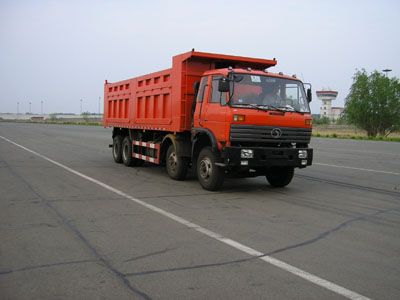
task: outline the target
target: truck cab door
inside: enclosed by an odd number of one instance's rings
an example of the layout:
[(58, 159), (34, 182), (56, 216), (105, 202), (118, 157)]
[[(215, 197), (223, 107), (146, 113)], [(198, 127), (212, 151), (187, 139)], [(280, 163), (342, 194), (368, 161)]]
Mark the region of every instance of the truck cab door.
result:
[(226, 116), (228, 106), (226, 105), (227, 99), (227, 93), (222, 93), (218, 91), (218, 83), (220, 76), (211, 76), (208, 86), (209, 86), (208, 91), (207, 97), (204, 98), (202, 113), (203, 118), (201, 123), (202, 127), (209, 129), (214, 135), (218, 141), (227, 141)]

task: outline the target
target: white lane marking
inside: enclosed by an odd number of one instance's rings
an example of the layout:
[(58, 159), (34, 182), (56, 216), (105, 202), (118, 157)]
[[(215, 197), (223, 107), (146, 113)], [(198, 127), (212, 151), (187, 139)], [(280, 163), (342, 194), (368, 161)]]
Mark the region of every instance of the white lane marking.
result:
[(348, 166), (336, 165), (321, 163), (312, 163), (315, 165), (327, 166), (331, 167), (340, 168), (352, 169), (357, 170), (371, 172), (387, 174), (396, 175), (400, 175), (400, 173), (393, 172), (387, 171), (377, 170), (361, 168), (353, 167)]
[(317, 285), (350, 299), (367, 300), (371, 299), (329, 281), (307, 272), (270, 256), (266, 255), (259, 251), (205, 228), (198, 225), (162, 209), (131, 196), (123, 192), (104, 183), (86, 175), (25, 147), (10, 140), (2, 136), (0, 136), (4, 140), (35, 155), (72, 173), (119, 195), (128, 199), (153, 211), (173, 220), (183, 225), (232, 247), (245, 253), (251, 256), (258, 257), (263, 261), (268, 263)]

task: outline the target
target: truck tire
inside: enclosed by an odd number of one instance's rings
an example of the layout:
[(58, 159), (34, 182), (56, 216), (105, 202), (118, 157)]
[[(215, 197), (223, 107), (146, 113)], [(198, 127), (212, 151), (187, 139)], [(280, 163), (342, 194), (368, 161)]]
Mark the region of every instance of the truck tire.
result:
[(266, 173), (266, 178), (270, 185), (274, 187), (283, 187), (289, 184), (291, 181), (294, 175), (294, 168), (292, 167), (273, 167)]
[(120, 135), (116, 135), (113, 139), (113, 143), (112, 152), (113, 158), (116, 163), (122, 163), (122, 138)]
[(217, 155), (212, 151), (210, 147), (206, 147), (201, 150), (197, 160), (197, 165), (196, 170), (198, 179), (202, 187), (207, 190), (212, 191), (218, 190), (222, 186), (224, 179), (224, 170), (221, 168), (215, 165), (219, 160)]
[(184, 180), (186, 177), (188, 169), (189, 163), (188, 164), (188, 159), (181, 157), (177, 156), (175, 147), (172, 143), (168, 149), (166, 155), (166, 168), (167, 172), (172, 179), (177, 180)]
[(132, 140), (127, 136), (126, 136), (123, 141), (122, 144), (122, 162), (123, 162), (125, 166), (139, 166), (143, 165), (144, 161), (132, 157)]

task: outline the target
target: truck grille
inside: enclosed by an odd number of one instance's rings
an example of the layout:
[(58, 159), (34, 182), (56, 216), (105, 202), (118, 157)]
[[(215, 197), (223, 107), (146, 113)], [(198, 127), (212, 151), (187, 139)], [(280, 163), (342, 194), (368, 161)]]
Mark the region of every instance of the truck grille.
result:
[(267, 144), (292, 143), (307, 144), (310, 142), (311, 134), (311, 128), (293, 128), (289, 127), (267, 126), (248, 125), (232, 124), (230, 130), (230, 139), (231, 143), (236, 144), (256, 145), (257, 144)]

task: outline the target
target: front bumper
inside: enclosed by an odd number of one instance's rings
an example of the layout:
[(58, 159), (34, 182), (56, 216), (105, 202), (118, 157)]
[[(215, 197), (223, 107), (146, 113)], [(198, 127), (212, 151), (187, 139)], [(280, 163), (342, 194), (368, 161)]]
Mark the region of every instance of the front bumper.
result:
[[(261, 147), (225, 147), (221, 154), (223, 162), (220, 166), (231, 167), (246, 167), (253, 168), (262, 167), (285, 166), (296, 167), (303, 168), (312, 164), (313, 154), (313, 149), (309, 148), (283, 148)], [(241, 153), (243, 149), (253, 150), (253, 158), (242, 158)], [(299, 150), (306, 151), (307, 153), (307, 158), (299, 158)]]

